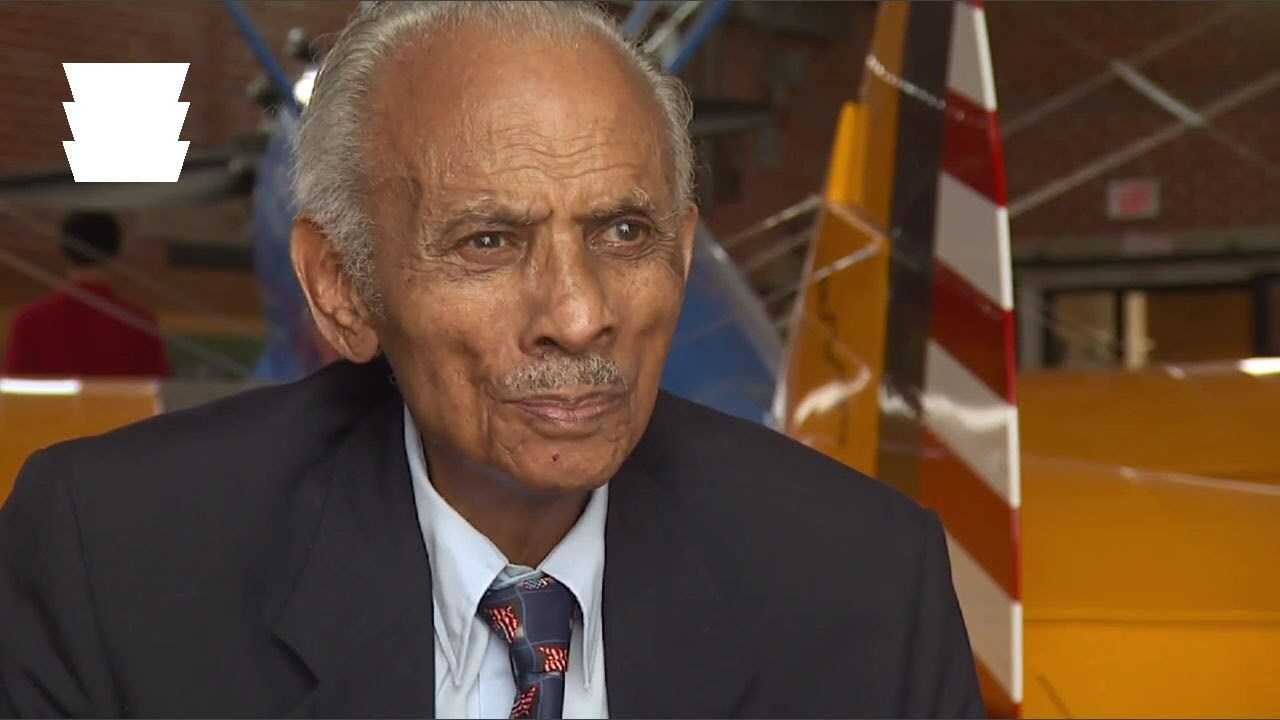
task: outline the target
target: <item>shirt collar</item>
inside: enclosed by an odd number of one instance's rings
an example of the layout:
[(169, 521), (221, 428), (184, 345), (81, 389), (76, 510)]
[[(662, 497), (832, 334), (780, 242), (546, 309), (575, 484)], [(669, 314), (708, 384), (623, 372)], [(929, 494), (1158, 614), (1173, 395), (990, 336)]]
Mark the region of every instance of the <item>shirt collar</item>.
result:
[[(441, 497), (430, 482), (419, 432), (406, 405), (404, 409), (404, 439), (419, 521), (431, 569), (435, 626), (454, 683), (461, 682), (471, 654), (483, 652), (483, 644), (473, 648), (470, 642), (480, 600), (496, 578), (510, 563), (500, 549), (476, 529)], [(607, 484), (594, 491), (577, 522), (538, 567), (565, 585), (575, 596), (583, 615), (584, 676), (589, 684), (596, 663), (603, 661), (598, 652), (601, 629), (601, 605), (604, 564), (604, 537), (608, 491)]]

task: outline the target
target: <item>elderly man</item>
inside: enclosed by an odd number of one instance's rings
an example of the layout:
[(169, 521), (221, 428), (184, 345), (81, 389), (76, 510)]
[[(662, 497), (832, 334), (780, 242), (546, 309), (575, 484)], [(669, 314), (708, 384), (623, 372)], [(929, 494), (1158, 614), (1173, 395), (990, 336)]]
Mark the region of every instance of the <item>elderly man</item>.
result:
[(480, 717), (980, 715), (982, 707), (938, 520), (905, 498), (777, 434), (664, 394), (656, 387), (683, 296), (697, 211), (690, 201), (689, 103), (676, 81), (659, 75), (592, 6), (533, 3), (394, 5), (368, 7), (346, 27), (320, 70), (297, 146), (294, 263), (316, 322), (345, 359), (294, 385), (266, 389), (40, 452), (29, 460), (0, 519), (0, 712), (19, 714)]

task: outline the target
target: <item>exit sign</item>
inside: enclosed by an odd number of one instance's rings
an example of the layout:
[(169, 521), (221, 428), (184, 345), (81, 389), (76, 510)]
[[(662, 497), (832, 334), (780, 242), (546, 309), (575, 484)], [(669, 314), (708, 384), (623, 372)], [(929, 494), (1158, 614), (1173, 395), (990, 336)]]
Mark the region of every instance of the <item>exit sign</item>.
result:
[(1110, 220), (1138, 220), (1158, 217), (1160, 210), (1160, 180), (1152, 178), (1143, 178), (1139, 179), (1110, 180), (1107, 190), (1107, 215)]

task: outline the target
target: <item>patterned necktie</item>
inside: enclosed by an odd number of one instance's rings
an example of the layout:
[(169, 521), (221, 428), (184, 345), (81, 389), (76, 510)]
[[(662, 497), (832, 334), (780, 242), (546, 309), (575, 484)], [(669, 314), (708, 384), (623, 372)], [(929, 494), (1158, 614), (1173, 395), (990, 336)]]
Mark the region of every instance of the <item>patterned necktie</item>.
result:
[(508, 643), (512, 670), (517, 692), (510, 714), (510, 718), (562, 718), (565, 676), (567, 671), (572, 616), (576, 608), (576, 602), (569, 589), (553, 578), (540, 572), (524, 574), (515, 582), (504, 582), (502, 575), (481, 599), (478, 612), (494, 631)]

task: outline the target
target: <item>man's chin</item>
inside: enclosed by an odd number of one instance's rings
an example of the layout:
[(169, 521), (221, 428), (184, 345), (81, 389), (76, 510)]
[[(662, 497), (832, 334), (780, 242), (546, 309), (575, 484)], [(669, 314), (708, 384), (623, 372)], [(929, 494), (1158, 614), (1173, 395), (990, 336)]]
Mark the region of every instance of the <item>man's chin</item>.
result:
[(614, 458), (615, 453), (604, 453), (604, 458), (598, 455), (575, 452), (571, 449), (550, 448), (529, 453), (537, 457), (531, 457), (511, 474), (528, 491), (550, 494), (565, 494), (591, 491), (605, 484), (613, 477), (621, 463), (621, 458)]

